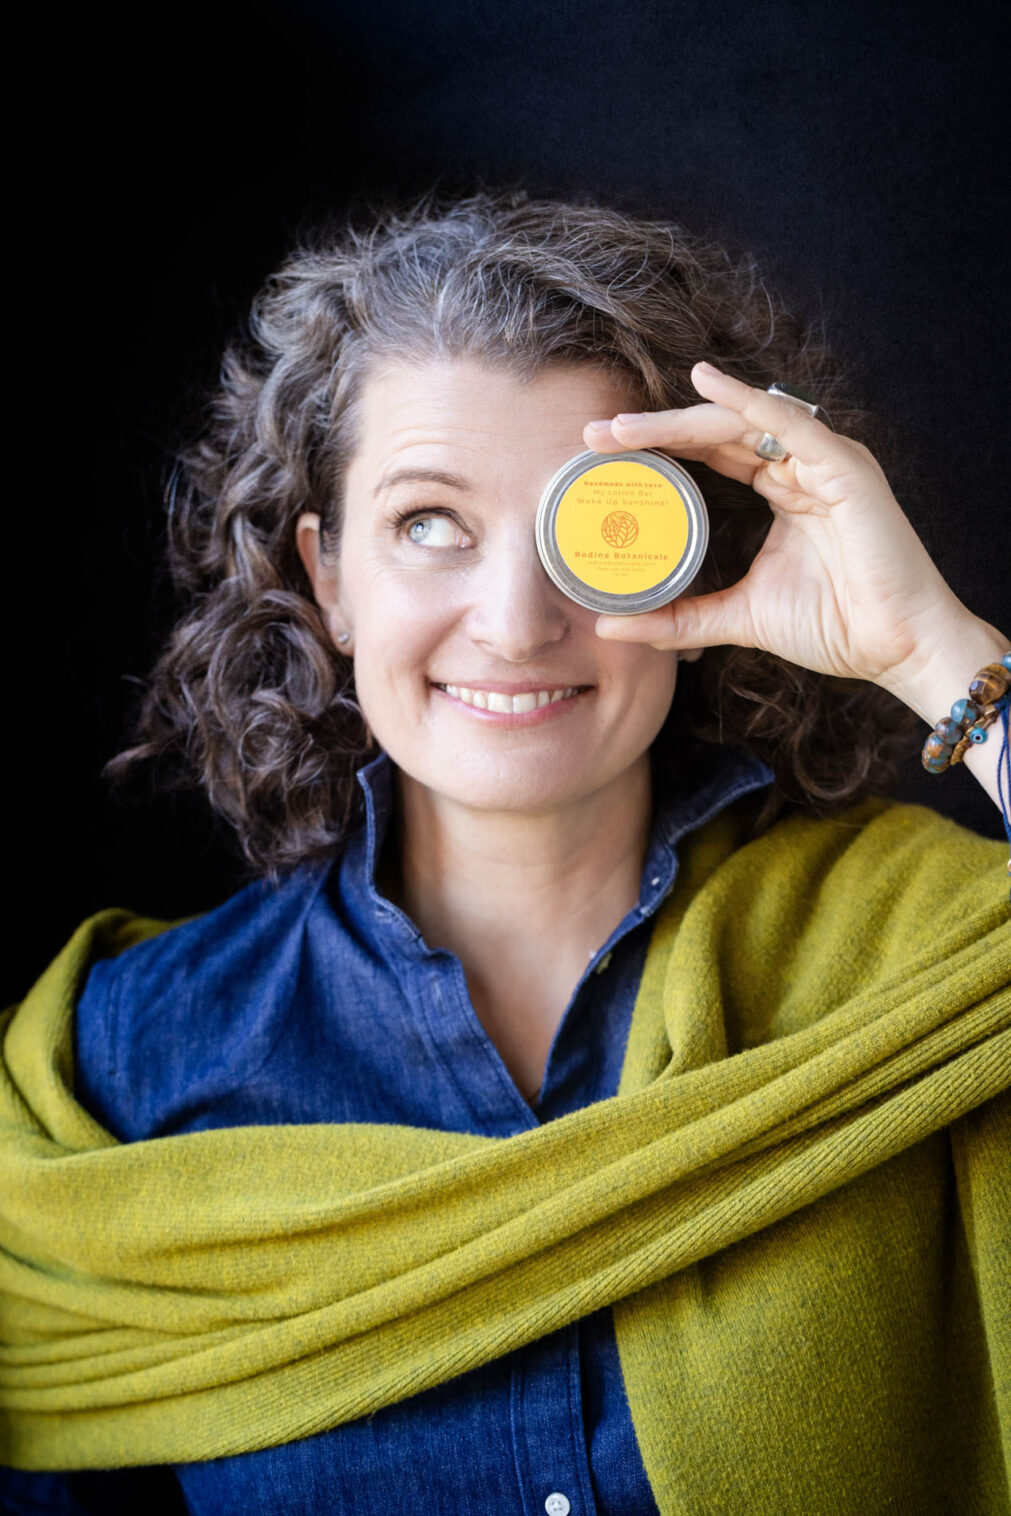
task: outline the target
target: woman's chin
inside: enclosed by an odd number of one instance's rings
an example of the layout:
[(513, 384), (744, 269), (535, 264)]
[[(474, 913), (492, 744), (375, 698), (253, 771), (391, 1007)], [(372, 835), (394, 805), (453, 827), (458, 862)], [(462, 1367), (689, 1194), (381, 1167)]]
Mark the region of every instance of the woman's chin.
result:
[(489, 811), (524, 811), (539, 810), (565, 804), (573, 786), (562, 779), (556, 765), (526, 765), (502, 763), (466, 763), (459, 752), (450, 760), (432, 766), (400, 761), (395, 750), (389, 753), (399, 771), (401, 784), (440, 809), (447, 807)]
[(609, 765), (587, 763), (585, 754), (544, 754), (534, 758), (529, 755), (475, 755), (474, 761), (466, 762), (466, 755), (458, 751), (451, 760), (424, 769), (399, 763), (395, 753), (390, 754), (400, 770), (402, 781), (440, 811), (449, 808), (485, 813), (508, 813), (517, 818), (565, 811), (607, 788), (613, 780)]

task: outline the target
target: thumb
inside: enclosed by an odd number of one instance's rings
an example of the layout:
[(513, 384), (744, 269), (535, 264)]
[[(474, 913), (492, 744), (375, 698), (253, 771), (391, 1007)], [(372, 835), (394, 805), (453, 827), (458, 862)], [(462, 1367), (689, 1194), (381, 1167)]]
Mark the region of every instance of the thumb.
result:
[(596, 634), (607, 640), (645, 643), (663, 650), (687, 650), (728, 644), (754, 646), (752, 624), (746, 595), (738, 584), (727, 589), (699, 596), (680, 598), (656, 610), (628, 616), (600, 615), (595, 625)]

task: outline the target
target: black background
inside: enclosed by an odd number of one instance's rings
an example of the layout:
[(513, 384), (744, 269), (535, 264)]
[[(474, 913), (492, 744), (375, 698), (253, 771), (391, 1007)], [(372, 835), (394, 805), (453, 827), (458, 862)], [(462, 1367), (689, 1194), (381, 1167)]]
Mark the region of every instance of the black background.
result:
[[(156, 796), (145, 784), (113, 800), (98, 771), (124, 740), (137, 677), (145, 675), (171, 619), (172, 603), (161, 569), (161, 491), (173, 447), (192, 432), (223, 343), (299, 229), (322, 214), (428, 188), (522, 183), (535, 194), (592, 195), (628, 210), (663, 215), (758, 256), (772, 285), (825, 319), (830, 340), (851, 367), (855, 397), (893, 424), (889, 477), (954, 591), (981, 616), (1008, 629), (1006, 487), (1008, 464), (1006, 177), (1007, 58), (996, 6), (840, 2), (836, 4), (532, 3), (349, 6), (303, 0), (285, 6), (164, 10), (129, 19), (40, 17), (22, 61), (31, 104), (17, 124), (10, 181), (18, 206), (7, 286), (8, 365), (20, 400), (8, 437), (7, 670), (13, 682), (4, 747), (8, 880), (18, 898), (5, 999), (23, 990), (84, 914), (111, 904), (172, 917), (211, 907), (244, 877), (226, 838), (196, 801)], [(1000, 816), (964, 770), (929, 779), (913, 764), (903, 793), (998, 837)]]

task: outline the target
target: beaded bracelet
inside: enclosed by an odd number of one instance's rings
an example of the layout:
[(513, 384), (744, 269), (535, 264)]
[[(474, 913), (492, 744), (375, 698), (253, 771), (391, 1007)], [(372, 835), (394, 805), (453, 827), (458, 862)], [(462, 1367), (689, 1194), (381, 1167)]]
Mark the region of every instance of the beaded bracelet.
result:
[[(998, 758), (997, 781), (999, 802), (1005, 833), (1011, 846), (1011, 729), (1008, 724), (1011, 705), (1011, 651), (998, 662), (987, 664), (978, 672), (969, 687), (969, 697), (955, 702), (948, 717), (940, 719), (926, 740), (922, 752), (922, 763), (927, 772), (937, 773), (962, 760), (970, 744), (979, 744), (987, 740), (989, 726), (1000, 718), (1003, 730), (1003, 742)], [(1007, 873), (1011, 876), (1011, 858)]]
[(950, 715), (939, 720), (925, 742), (921, 756), (923, 767), (932, 773), (942, 772), (952, 764), (960, 762), (970, 744), (980, 744), (987, 740), (987, 728), (997, 720), (1002, 708), (1007, 708), (1011, 686), (1011, 652), (1004, 654), (1000, 662), (990, 663), (979, 670), (969, 687), (968, 697), (956, 701), (951, 708)]

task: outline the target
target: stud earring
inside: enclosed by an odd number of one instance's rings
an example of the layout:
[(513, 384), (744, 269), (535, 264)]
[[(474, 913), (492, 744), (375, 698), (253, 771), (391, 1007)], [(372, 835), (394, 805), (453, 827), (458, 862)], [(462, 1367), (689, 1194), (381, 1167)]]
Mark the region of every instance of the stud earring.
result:
[(337, 642), (342, 645), (346, 643), (350, 640), (350, 632), (343, 632), (337, 637)]

